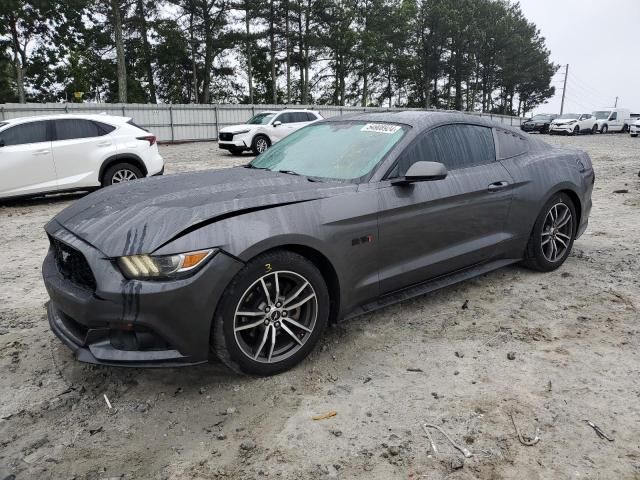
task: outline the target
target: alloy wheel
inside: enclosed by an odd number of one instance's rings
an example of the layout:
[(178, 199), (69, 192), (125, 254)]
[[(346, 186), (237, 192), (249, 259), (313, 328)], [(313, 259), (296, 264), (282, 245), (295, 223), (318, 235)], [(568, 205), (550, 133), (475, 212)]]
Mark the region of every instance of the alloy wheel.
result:
[(112, 177), (112, 184), (122, 183), (138, 179), (136, 173), (128, 169), (120, 169), (115, 172)]
[(563, 203), (556, 203), (549, 210), (545, 218), (542, 230), (541, 239), (541, 246), (542, 252), (547, 261), (554, 263), (564, 258), (564, 256), (570, 245), (573, 233), (572, 213), (569, 207)]
[(292, 356), (309, 340), (315, 327), (318, 313), (318, 299), (310, 282), (300, 274), (290, 271), (274, 271), (261, 276), (243, 294), (235, 309), (233, 328), (235, 340), (242, 353), (254, 361), (265, 363), (274, 363), (282, 361)]
[(268, 144), (265, 138), (258, 138), (256, 142), (256, 150), (260, 153), (262, 153), (268, 149)]

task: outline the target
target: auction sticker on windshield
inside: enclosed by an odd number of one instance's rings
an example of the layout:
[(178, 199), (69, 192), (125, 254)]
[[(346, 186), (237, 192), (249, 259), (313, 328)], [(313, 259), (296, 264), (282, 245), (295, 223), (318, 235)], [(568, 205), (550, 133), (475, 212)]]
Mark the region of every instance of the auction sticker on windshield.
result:
[(369, 123), (362, 127), (360, 131), (373, 132), (379, 133), (392, 134), (396, 132), (402, 128), (397, 125), (377, 123)]

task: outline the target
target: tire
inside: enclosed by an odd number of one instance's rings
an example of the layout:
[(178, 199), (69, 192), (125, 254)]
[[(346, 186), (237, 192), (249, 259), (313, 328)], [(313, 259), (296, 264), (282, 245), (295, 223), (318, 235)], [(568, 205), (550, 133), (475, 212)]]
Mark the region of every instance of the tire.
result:
[(604, 134), (608, 133), (608, 127), (606, 124), (601, 128), (600, 133)]
[(638, 134), (630, 134), (630, 136), (635, 138), (636, 136), (637, 138)]
[[(570, 197), (562, 192), (554, 195), (543, 207), (534, 225), (525, 253), (524, 265), (531, 269), (543, 272), (553, 271), (561, 266), (569, 255), (574, 241), (577, 228), (577, 219), (575, 207)], [(555, 229), (556, 235), (553, 234), (554, 215), (555, 211), (556, 221), (561, 225)], [(561, 223), (566, 219), (565, 212), (571, 214), (566, 223)], [(559, 248), (554, 252), (553, 247)]]
[(257, 155), (267, 150), (271, 145), (271, 143), (268, 137), (260, 134), (255, 136), (252, 142), (251, 148), (254, 154)]
[(229, 150), (232, 156), (241, 156), (243, 153), (244, 149), (238, 148), (233, 148)]
[(550, 132), (550, 126), (545, 126), (541, 129), (541, 133), (544, 134), (549, 134)]
[(116, 184), (143, 178), (144, 176), (140, 169), (136, 166), (130, 163), (123, 163), (125, 162), (115, 164), (107, 168), (107, 169), (103, 174), (101, 181), (102, 186), (104, 187)]
[(580, 130), (579, 126), (575, 126), (572, 133), (573, 136), (576, 136), (580, 134)]
[(621, 132), (623, 133), (627, 133), (629, 130), (629, 126), (626, 124), (624, 124), (622, 129)]
[(556, 134), (552, 131), (549, 131), (549, 135), (552, 136)]
[(590, 133), (592, 134), (596, 134), (598, 132), (597, 128), (597, 124), (594, 124), (594, 125), (591, 130)]
[[(284, 250), (275, 250), (258, 256), (246, 264), (228, 285), (215, 313), (211, 336), (211, 347), (214, 354), (225, 364), (238, 373), (260, 376), (268, 376), (283, 372), (295, 366), (308, 356), (322, 335), (328, 323), (330, 300), (326, 283), (318, 268), (308, 259), (298, 254)], [(275, 331), (275, 348), (270, 346)], [(270, 294), (268, 300), (264, 289)], [(243, 315), (239, 313), (250, 313), (253, 315)], [(296, 304), (308, 299), (300, 305)]]

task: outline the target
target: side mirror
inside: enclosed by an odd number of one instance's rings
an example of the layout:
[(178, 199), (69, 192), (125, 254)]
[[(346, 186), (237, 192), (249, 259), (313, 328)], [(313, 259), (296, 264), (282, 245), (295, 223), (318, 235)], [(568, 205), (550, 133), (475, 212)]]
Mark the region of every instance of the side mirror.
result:
[(278, 120), (273, 122), (273, 126), (276, 127), (282, 124), (282, 122)]
[(444, 179), (447, 175), (447, 168), (440, 162), (418, 161), (411, 165), (403, 177), (395, 178), (391, 180), (391, 185), (407, 185), (412, 183), (424, 181), (439, 180)]

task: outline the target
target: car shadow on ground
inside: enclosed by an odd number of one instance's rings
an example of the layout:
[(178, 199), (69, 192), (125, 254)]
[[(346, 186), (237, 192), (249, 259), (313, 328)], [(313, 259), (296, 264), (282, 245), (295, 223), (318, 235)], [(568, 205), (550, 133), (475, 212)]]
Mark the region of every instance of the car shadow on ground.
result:
[(75, 191), (77, 192), (61, 193), (41, 196), (27, 197), (22, 197), (14, 199), (0, 199), (0, 208), (15, 208), (30, 207), (48, 204), (54, 204), (78, 200), (92, 191)]

